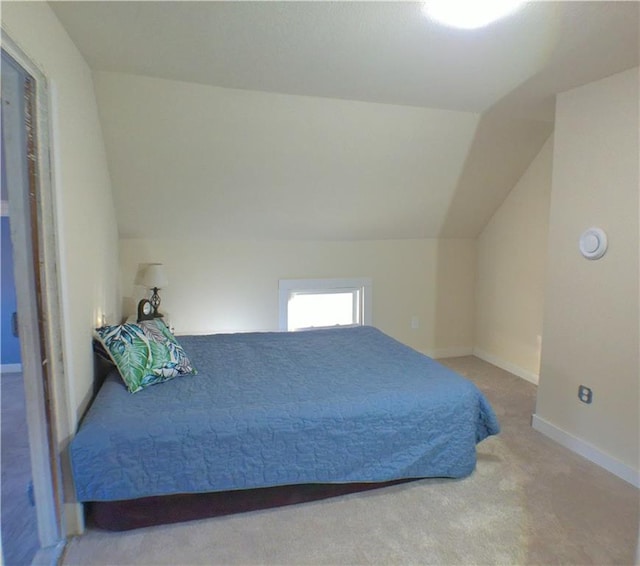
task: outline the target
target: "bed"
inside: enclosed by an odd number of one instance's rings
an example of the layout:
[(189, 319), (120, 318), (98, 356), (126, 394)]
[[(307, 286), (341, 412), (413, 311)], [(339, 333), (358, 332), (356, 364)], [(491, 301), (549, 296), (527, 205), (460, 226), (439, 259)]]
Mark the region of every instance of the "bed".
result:
[[(463, 478), (476, 468), (476, 443), (499, 432), (499, 424), (487, 400), (472, 382), (370, 326), (291, 332), (221, 334), (204, 336), (180, 336), (178, 340), (199, 373), (180, 377), (129, 394), (116, 370), (108, 375), (69, 446), (77, 500), (89, 504), (102, 527), (117, 530), (214, 514), (293, 502), (418, 478)], [(190, 502), (192, 509), (182, 514), (176, 510), (177, 501)], [(229, 503), (228, 494), (234, 495), (238, 501)]]

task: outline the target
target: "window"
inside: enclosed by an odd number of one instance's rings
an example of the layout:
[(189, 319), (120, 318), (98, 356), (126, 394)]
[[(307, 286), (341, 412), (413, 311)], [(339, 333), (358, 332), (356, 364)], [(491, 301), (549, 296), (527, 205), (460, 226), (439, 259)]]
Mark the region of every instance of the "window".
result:
[(359, 278), (357, 279), (311, 279), (279, 280), (279, 291), (280, 330), (294, 331), (303, 329), (351, 325), (372, 325), (372, 283), (370, 278)]

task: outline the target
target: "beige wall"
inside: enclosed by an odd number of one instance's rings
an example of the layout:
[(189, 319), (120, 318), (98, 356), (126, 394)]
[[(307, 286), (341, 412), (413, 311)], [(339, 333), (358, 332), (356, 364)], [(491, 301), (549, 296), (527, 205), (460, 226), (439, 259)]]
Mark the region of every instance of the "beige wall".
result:
[[(199, 240), (157, 239), (120, 239), (120, 252), (126, 313), (132, 313), (138, 300), (144, 296), (145, 289), (134, 285), (139, 264), (161, 262), (167, 267), (170, 284), (162, 293), (163, 307), (169, 314), (177, 333), (198, 333), (249, 330), (278, 330), (278, 279), (290, 278), (372, 277), (373, 281), (373, 324), (401, 341), (423, 352), (433, 354), (436, 349), (466, 348), (467, 353), (471, 350), (473, 330), (469, 306), (473, 301), (473, 267), (474, 241), (403, 240), (336, 242), (209, 240), (204, 233)], [(438, 309), (448, 303), (450, 315), (436, 323)], [(411, 316), (419, 317), (419, 329), (411, 329)], [(446, 270), (438, 270), (441, 264), (448, 266)]]
[(474, 316), (475, 306), (474, 285), (476, 277), (476, 239), (446, 239), (442, 238), (437, 241), (436, 263), (427, 265), (428, 272), (436, 277), (435, 312), (433, 319), (435, 345), (429, 354), (436, 357), (450, 357), (472, 354), (474, 342)]
[(12, 2), (2, 4), (2, 27), (47, 78), (51, 98), (53, 186), (57, 229), (58, 267), (61, 301), (64, 360), (70, 414), (58, 417), (68, 419), (68, 429), (73, 430), (88, 401), (93, 383), (92, 331), (103, 315), (114, 321), (120, 317), (120, 301), (118, 279), (117, 230), (109, 176), (90, 70), (47, 4), (43, 2)]
[[(129, 314), (145, 289), (131, 289), (138, 263), (161, 260), (168, 268), (172, 285), (162, 292), (178, 333), (278, 329), (278, 279), (290, 278), (373, 277), (374, 324), (409, 345), (432, 354), (470, 353), (473, 346), (473, 283), (475, 276), (475, 244), (473, 240), (438, 240), (426, 234), (438, 235), (478, 122), (477, 114), (431, 109), (236, 90), (111, 72), (96, 72), (95, 77), (98, 102), (113, 181), (119, 227), (123, 293)], [(419, 328), (411, 329), (411, 317), (419, 318)]]
[[(638, 68), (560, 94), (557, 101), (552, 195), (550, 212), (549, 251), (545, 299), (542, 358), (536, 417), (567, 441), (575, 441), (586, 450), (592, 449), (611, 466), (637, 474), (639, 453), (639, 305), (638, 268), (639, 250), (638, 225), (639, 169)], [(581, 256), (578, 249), (578, 239), (583, 230), (597, 225), (608, 233), (609, 251), (601, 260), (590, 261)], [(579, 402), (577, 394), (580, 383), (593, 389), (593, 402), (589, 405)]]
[(547, 245), (553, 149), (553, 141), (550, 137), (530, 166), (478, 237), (476, 296), (475, 339), (475, 354), (535, 382), (539, 379), (540, 345), (538, 339), (542, 334), (545, 271), (547, 256)]

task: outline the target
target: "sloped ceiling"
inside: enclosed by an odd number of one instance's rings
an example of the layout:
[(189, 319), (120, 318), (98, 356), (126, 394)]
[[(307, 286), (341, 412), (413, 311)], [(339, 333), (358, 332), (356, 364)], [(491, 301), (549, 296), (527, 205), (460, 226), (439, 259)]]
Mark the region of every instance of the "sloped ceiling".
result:
[(479, 114), (432, 109), (230, 89), (116, 73), (97, 72), (95, 82), (114, 189), (120, 231), (123, 237), (190, 237), (357, 240), (436, 237), (478, 123)]
[(638, 2), (531, 2), (517, 14), (484, 30), (456, 31), (441, 27), (421, 16), (420, 3), (400, 2), (51, 2), (52, 7), (96, 75), (96, 87), (116, 201), (120, 233), (124, 236), (199, 235), (206, 224), (212, 237), (348, 239), (475, 237), (498, 207), (553, 130), (554, 94), (638, 65)]

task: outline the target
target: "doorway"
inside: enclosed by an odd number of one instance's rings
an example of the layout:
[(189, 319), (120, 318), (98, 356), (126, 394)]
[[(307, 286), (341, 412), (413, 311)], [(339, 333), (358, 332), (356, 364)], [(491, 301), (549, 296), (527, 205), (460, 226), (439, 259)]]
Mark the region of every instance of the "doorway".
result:
[(2, 340), (0, 376), (1, 427), (1, 454), (2, 468), (1, 491), (1, 514), (0, 521), (4, 564), (31, 564), (39, 547), (36, 511), (33, 498), (27, 420), (19, 338), (17, 326), (17, 304), (13, 268), (13, 250), (11, 242), (7, 199), (6, 194), (4, 148), (2, 144), (2, 209), (0, 242), (2, 250), (1, 281), (0, 291), (2, 302), (0, 313), (2, 320)]
[[(35, 504), (37, 561), (51, 561), (63, 548), (63, 503), (58, 442), (56, 431), (56, 403), (64, 383), (59, 325), (57, 278), (55, 267), (55, 235), (49, 167), (48, 121), (46, 83), (43, 76), (2, 30), (2, 78), (1, 101), (2, 125), (2, 184), (7, 196), (17, 304), (16, 326), (20, 337), (22, 379), (13, 389), (13, 393), (23, 394), (30, 465), (29, 473), (24, 479), (24, 497)], [(7, 525), (2, 525), (2, 548), (4, 556), (13, 551)], [(9, 381), (0, 381), (3, 397), (12, 391)], [(3, 507), (2, 521), (19, 522), (23, 517), (7, 518)], [(3, 461), (3, 496), (5, 478), (4, 467), (11, 463)], [(20, 404), (19, 394), (13, 403)], [(5, 419), (3, 398), (3, 426)]]

